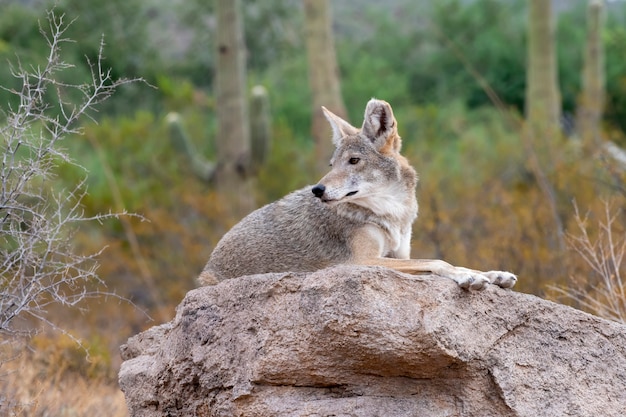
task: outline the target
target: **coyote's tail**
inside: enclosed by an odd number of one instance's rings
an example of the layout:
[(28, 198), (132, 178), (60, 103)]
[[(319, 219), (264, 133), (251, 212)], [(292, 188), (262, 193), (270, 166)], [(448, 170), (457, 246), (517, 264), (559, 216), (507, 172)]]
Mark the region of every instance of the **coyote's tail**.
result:
[(214, 285), (218, 283), (218, 279), (210, 272), (207, 270), (203, 270), (205, 271), (202, 271), (198, 278), (198, 283), (199, 281), (200, 285), (205, 286)]

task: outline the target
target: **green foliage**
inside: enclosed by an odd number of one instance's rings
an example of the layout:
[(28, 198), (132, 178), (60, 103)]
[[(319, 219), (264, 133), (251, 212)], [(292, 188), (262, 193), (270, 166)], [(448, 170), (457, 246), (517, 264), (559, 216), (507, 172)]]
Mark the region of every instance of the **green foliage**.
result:
[[(39, 16), (33, 11), (16, 4), (2, 5), (2, 12), (0, 16), (0, 68), (0, 84), (7, 89), (21, 89), (21, 81), (13, 76), (12, 72), (17, 64), (15, 56), (19, 56), (23, 66), (40, 66), (44, 64), (47, 53), (46, 46), (42, 41), (37, 20)], [(4, 89), (0, 89), (0, 107), (4, 108), (4, 102), (13, 108), (19, 105), (19, 98)], [(0, 114), (1, 119), (6, 115)]]
[(272, 151), (266, 164), (262, 166), (257, 178), (258, 186), (258, 193), (257, 200), (260, 205), (275, 201), (288, 193), (309, 184), (315, 184), (318, 179), (313, 175), (314, 169), (313, 152), (312, 147), (299, 143), (289, 125), (285, 123), (278, 123), (274, 125)]
[(130, 77), (141, 77), (151, 80), (155, 79), (151, 72), (156, 56), (156, 46), (150, 43), (144, 20), (149, 17), (150, 9), (142, 2), (118, 0), (94, 1), (85, 2), (80, 0), (62, 0), (57, 3), (56, 9), (59, 14), (64, 13), (68, 19), (76, 19), (67, 34), (70, 39), (78, 40), (73, 51), (76, 55), (77, 61), (82, 57), (86, 57), (93, 62), (98, 53), (100, 42), (103, 36), (107, 46), (107, 62), (113, 70), (113, 78)]
[(415, 33), (396, 30), (397, 25), (396, 19), (391, 15), (381, 14), (379, 9), (372, 6), (364, 12), (362, 19), (372, 26), (371, 30), (356, 33), (349, 37), (338, 36), (338, 56), (342, 80), (342, 90), (349, 113), (349, 119), (358, 123), (362, 118), (362, 110), (363, 104), (372, 97), (382, 98), (398, 107), (412, 101), (408, 87), (409, 69), (416, 56), (415, 41)]
[(276, 61), (292, 53), (302, 45), (301, 30), (303, 19), (299, 13), (299, 2), (293, 1), (271, 1), (243, 0), (245, 41), (248, 49), (255, 52), (248, 55), (248, 67), (252, 70), (264, 70), (273, 66)]
[[(37, 19), (38, 15), (32, 10), (23, 7), (17, 4), (12, 3), (3, 6), (3, 12), (0, 16), (0, 39), (7, 43), (10, 43), (12, 48), (21, 49), (35, 48), (40, 52), (44, 52), (45, 49), (39, 40), (39, 31), (37, 23)], [(4, 52), (8, 49), (8, 45), (5, 44), (1, 51)], [(40, 56), (34, 50), (31, 56)]]
[[(110, 67), (112, 79), (131, 78), (144, 78), (150, 81), (154, 80), (154, 49), (148, 46), (147, 37), (137, 15), (141, 14), (139, 3), (120, 1), (86, 2), (68, 0), (54, 3), (55, 13), (59, 16), (64, 15), (65, 22), (71, 22), (65, 34), (67, 39), (73, 41), (64, 43), (62, 51), (65, 62), (70, 65), (59, 76), (60, 81), (68, 83), (91, 83), (92, 65), (96, 65), (102, 41), (106, 44), (105, 70)], [(0, 85), (8, 89), (20, 87), (21, 81), (15, 78), (12, 73), (17, 67), (30, 68), (42, 68), (47, 56), (47, 45), (40, 33), (40, 24), (45, 31), (48, 25), (44, 8), (30, 8), (19, 3), (10, 2), (7, 6), (3, 6), (3, 12), (0, 16), (0, 59), (3, 63), (10, 62), (10, 65), (0, 65)], [(102, 104), (99, 109), (105, 113), (123, 113), (138, 103), (147, 104), (150, 96), (156, 96), (155, 91), (144, 84), (125, 85), (113, 99)], [(0, 90), (0, 103), (9, 103), (14, 109), (18, 104), (16, 97), (4, 90)], [(78, 92), (69, 89), (63, 93), (66, 102), (78, 102), (82, 97)], [(53, 98), (50, 92), (48, 98)]]
[[(479, 0), (468, 2), (446, 0), (432, 4), (396, 1), (382, 6), (372, 3), (363, 5), (357, 13), (347, 5), (333, 3), (337, 46), (345, 100), (354, 121), (360, 117), (359, 104), (375, 95), (399, 104), (445, 103), (460, 99), (471, 108), (489, 105), (490, 101), (472, 70), (479, 74), (505, 103), (522, 111), (525, 85), (525, 38), (526, 2), (522, 0), (509, 1)], [(68, 36), (81, 41), (68, 47), (77, 68), (71, 78), (80, 79), (89, 76), (85, 58), (92, 58), (97, 51), (102, 34), (107, 45), (107, 64), (115, 70), (115, 75), (141, 76), (160, 90), (137, 85), (124, 88), (103, 108), (103, 113), (129, 114), (138, 108), (159, 112), (169, 102), (173, 90), (181, 88), (189, 93), (189, 85), (207, 90), (212, 88), (214, 63), (213, 8), (211, 3), (195, 1), (179, 5), (116, 0), (112, 2), (101, 0), (94, 1), (64, 0), (56, 7), (70, 19), (77, 18)], [(297, 2), (257, 2), (250, 0), (244, 3), (246, 39), (251, 85), (259, 83), (268, 87), (275, 112), (290, 122), (300, 140), (308, 140), (310, 109), (300, 104), (308, 101), (307, 71), (302, 38), (302, 12)], [(557, 29), (559, 74), (565, 112), (573, 113), (578, 99), (585, 21), (585, 1), (576, 1), (560, 12)], [(626, 113), (623, 75), (626, 70), (623, 39), (624, 5), (612, 2), (606, 29), (607, 65), (607, 121), (623, 130)], [(12, 58), (17, 51), (34, 56), (44, 47), (38, 41), (38, 20), (44, 12), (9, 1), (0, 18), (0, 58)], [(0, 66), (0, 85), (13, 86), (8, 67)], [(0, 100), (9, 96), (0, 91)], [(168, 111), (181, 111), (169, 105)]]
[(288, 125), (291, 132), (303, 146), (310, 142), (311, 110), (307, 103), (311, 103), (311, 94), (309, 88), (307, 76), (307, 60), (305, 54), (302, 50), (276, 62), (271, 69), (257, 74), (251, 74), (249, 81), (253, 84), (260, 84), (268, 87), (269, 98), (272, 108), (272, 116), (275, 123)]
[[(91, 214), (101, 211), (102, 207), (115, 207), (114, 190), (107, 175), (107, 169), (114, 175), (125, 208), (133, 212), (149, 203), (162, 204), (167, 197), (153, 189), (156, 182), (167, 184), (167, 172), (174, 170), (179, 162), (172, 153), (168, 142), (165, 128), (156, 122), (153, 113), (143, 111), (135, 114), (130, 117), (104, 118), (99, 125), (91, 124), (84, 127), (83, 135), (76, 138), (72, 152), (80, 162), (81, 166), (90, 173), (87, 184), (89, 194), (84, 200), (87, 210)], [(66, 166), (62, 177), (73, 182), (77, 172), (70, 166)]]
[(160, 92), (164, 105), (167, 110), (174, 110), (182, 108), (192, 103), (193, 103), (194, 90), (194, 86), (188, 79), (179, 79), (168, 76), (164, 74), (157, 75), (156, 86)]
[(472, 108), (491, 103), (476, 78), (468, 69), (473, 69), (481, 75), (504, 102), (521, 109), (523, 105), (525, 82), (525, 53), (524, 36), (525, 20), (524, 1), (503, 2), (492, 0), (479, 0), (463, 5), (457, 0), (450, 0), (437, 3), (430, 24), (418, 33), (422, 54), (416, 54), (408, 66), (410, 77), (409, 88), (418, 103), (441, 102), (457, 99), (461, 99)]

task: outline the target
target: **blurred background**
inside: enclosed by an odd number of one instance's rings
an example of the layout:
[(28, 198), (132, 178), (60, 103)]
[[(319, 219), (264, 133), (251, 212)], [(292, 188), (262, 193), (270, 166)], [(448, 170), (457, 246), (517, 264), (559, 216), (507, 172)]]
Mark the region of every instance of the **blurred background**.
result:
[[(589, 263), (592, 251), (607, 245), (623, 256), (626, 213), (626, 2), (505, 0), (384, 1), (246, 0), (230, 2), (230, 12), (219, 1), (164, 0), (0, 0), (0, 92), (0, 122), (20, 101), (8, 90), (21, 88), (8, 62), (37, 67), (47, 60), (48, 46), (40, 31), (49, 9), (72, 22), (63, 36), (75, 42), (62, 44), (61, 56), (74, 66), (60, 75), (70, 81), (90, 82), (89, 60), (95, 63), (103, 38), (105, 63), (115, 78), (141, 78), (146, 81), (123, 85), (82, 122), (82, 134), (69, 137), (62, 144), (84, 170), (71, 164), (59, 165), (55, 182), (70, 188), (86, 175), (86, 195), (82, 201), (86, 215), (126, 211), (143, 215), (84, 224), (72, 239), (77, 251), (94, 252), (105, 246), (98, 271), (108, 290), (132, 302), (103, 297), (85, 300), (77, 309), (51, 308), (48, 313), (91, 351), (89, 357), (66, 336), (45, 330), (28, 342), (30, 359), (14, 361), (50, 385), (18, 386), (21, 378), (0, 376), (0, 387), (6, 388), (5, 407), (0, 397), (0, 416), (8, 409), (6, 398), (14, 397), (13, 415), (126, 415), (115, 381), (120, 362), (118, 348), (129, 336), (174, 318), (176, 304), (197, 284), (195, 280), (220, 237), (246, 213), (307, 184), (315, 184), (322, 175), (331, 146), (329, 126), (319, 120), (321, 104), (360, 127), (366, 102), (372, 97), (387, 100), (394, 109), (405, 154), (419, 173), (420, 214), (413, 228), (412, 258), (438, 258), (470, 268), (511, 270), (520, 276), (515, 290), (563, 302), (601, 315), (600, 305), (625, 303), (623, 290), (601, 286), (625, 274), (621, 259), (599, 256), (598, 261), (608, 268), (604, 275)], [(62, 395), (64, 381), (76, 389), (79, 380), (106, 396), (109, 412)]]

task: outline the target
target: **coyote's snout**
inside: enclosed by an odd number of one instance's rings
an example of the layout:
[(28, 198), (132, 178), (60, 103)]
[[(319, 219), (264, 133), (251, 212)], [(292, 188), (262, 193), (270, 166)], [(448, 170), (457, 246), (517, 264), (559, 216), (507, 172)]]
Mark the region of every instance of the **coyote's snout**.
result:
[(357, 128), (326, 109), (322, 108), (333, 130), (333, 143), (336, 149), (331, 159), (331, 170), (315, 186), (303, 188), (253, 212), (229, 231), (217, 245), (199, 279), (202, 284), (210, 284), (224, 279), (270, 272), (313, 271), (341, 263), (384, 266), (408, 273), (431, 273), (453, 279), (463, 288), (480, 289), (490, 282), (505, 288), (513, 287), (517, 279), (512, 273), (499, 271), (482, 272), (460, 267), (455, 267), (441, 260), (410, 260), (411, 225), (417, 216), (418, 206), (415, 193), (418, 175), (401, 153), (401, 141), (391, 106), (385, 101), (373, 99), (367, 103), (362, 128)]

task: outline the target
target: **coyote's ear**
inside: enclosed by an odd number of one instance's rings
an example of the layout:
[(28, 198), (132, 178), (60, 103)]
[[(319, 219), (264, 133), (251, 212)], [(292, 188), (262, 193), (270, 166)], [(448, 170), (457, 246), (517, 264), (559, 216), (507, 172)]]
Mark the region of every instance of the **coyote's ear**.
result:
[(333, 137), (332, 139), (335, 146), (338, 146), (341, 139), (346, 136), (358, 134), (358, 129), (353, 126), (349, 123), (333, 113), (323, 106), (322, 105), (322, 110), (326, 118), (329, 122), (333, 131)]
[(397, 124), (391, 106), (385, 101), (375, 99), (371, 99), (368, 103), (366, 107), (362, 129), (362, 134), (370, 140), (375, 148), (383, 153), (391, 151), (399, 152), (401, 147), (401, 140), (397, 132)]

